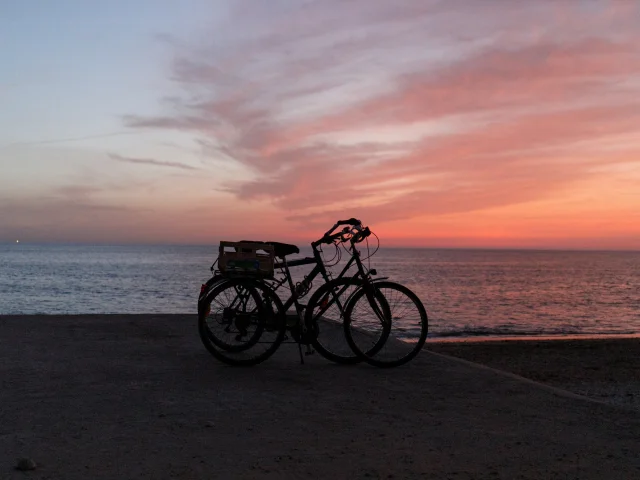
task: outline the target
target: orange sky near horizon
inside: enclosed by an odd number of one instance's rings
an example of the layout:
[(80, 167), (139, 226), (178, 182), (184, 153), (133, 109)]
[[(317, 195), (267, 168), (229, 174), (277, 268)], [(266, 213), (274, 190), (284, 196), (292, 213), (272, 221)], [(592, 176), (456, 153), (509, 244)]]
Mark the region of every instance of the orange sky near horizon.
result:
[[(189, 32), (166, 32), (158, 36), (165, 78), (153, 104), (117, 114), (121, 134), (72, 142), (7, 142), (0, 150), (0, 241), (207, 244), (243, 238), (310, 243), (338, 219), (355, 216), (373, 228), (384, 246), (597, 249), (640, 250), (640, 3), (629, 0), (502, 2), (401, 0), (308, 1), (276, 2), (270, 7), (253, 2), (229, 2), (224, 13), (211, 10), (211, 22)], [(104, 106), (95, 115), (114, 115), (113, 108)]]

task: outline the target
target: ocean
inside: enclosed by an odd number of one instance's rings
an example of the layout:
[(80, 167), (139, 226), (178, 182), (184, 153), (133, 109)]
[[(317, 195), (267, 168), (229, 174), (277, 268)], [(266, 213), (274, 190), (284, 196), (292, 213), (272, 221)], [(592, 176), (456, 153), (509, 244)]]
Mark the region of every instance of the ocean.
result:
[[(498, 250), (394, 249), (384, 247), (368, 260), (381, 276), (387, 276), (413, 290), (423, 302), (429, 317), (429, 338), (602, 335), (640, 333), (640, 252), (532, 251)], [(209, 269), (216, 257), (217, 246), (97, 246), (6, 244), (0, 246), (0, 314), (193, 313), (195, 322), (197, 297), (202, 283), (212, 276)], [(296, 278), (300, 279), (310, 268), (295, 267)], [(331, 259), (334, 253), (329, 248), (325, 257)], [(310, 249), (303, 249), (302, 255), (310, 254)]]

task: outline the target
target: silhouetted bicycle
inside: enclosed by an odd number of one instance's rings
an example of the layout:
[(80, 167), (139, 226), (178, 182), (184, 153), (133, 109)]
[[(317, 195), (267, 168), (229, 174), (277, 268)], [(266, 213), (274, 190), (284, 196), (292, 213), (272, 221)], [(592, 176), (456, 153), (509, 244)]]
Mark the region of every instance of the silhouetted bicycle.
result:
[[(273, 354), (284, 340), (287, 331), (299, 346), (300, 358), (303, 363), (302, 345), (306, 345), (308, 354), (313, 353), (312, 347), (324, 357), (337, 363), (352, 364), (363, 360), (378, 366), (396, 366), (410, 360), (416, 354), (391, 361), (375, 356), (384, 348), (392, 328), (392, 307), (376, 285), (402, 293), (423, 308), (416, 296), (400, 285), (371, 277), (377, 272), (364, 266), (356, 246), (370, 235), (370, 229), (362, 228), (361, 221), (353, 219), (338, 222), (318, 240), (312, 243), (313, 256), (301, 259), (287, 260), (286, 256), (300, 252), (296, 246), (277, 242), (248, 242), (273, 247), (275, 257), (281, 258), (273, 267), (282, 273), (282, 278), (253, 278), (244, 272), (237, 276), (211, 268), (214, 276), (202, 286), (198, 304), (200, 337), (211, 354), (222, 362), (233, 365), (253, 365), (263, 361)], [(321, 244), (334, 244), (339, 251), (338, 245), (348, 243), (351, 257), (338, 276), (332, 280), (323, 260)], [(356, 314), (365, 303), (369, 307), (368, 314), (376, 318), (373, 322), (378, 328), (362, 327)], [(313, 270), (300, 282), (294, 284), (289, 268), (314, 264)], [(320, 274), (325, 282), (311, 297), (307, 306), (302, 305), (299, 300), (310, 292), (313, 281)], [(283, 303), (276, 292), (286, 283), (291, 296)], [(426, 338), (427, 312), (421, 318), (424, 336), (418, 343), (418, 351)], [(354, 265), (358, 268), (354, 275), (346, 276), (347, 271)], [(294, 305), (296, 314), (287, 316), (286, 312)], [(337, 233), (332, 233), (341, 225), (349, 225)]]

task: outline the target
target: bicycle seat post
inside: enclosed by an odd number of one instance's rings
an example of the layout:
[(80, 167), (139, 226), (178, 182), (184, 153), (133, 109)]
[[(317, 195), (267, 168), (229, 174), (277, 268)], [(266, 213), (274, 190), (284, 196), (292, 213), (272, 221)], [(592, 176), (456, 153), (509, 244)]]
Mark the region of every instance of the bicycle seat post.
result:
[(306, 327), (303, 321), (303, 308), (299, 300), (297, 291), (291, 275), (289, 267), (287, 263), (286, 258), (283, 258), (282, 264), (289, 287), (292, 293), (297, 317), (298, 317), (301, 328), (303, 335), (306, 333)]

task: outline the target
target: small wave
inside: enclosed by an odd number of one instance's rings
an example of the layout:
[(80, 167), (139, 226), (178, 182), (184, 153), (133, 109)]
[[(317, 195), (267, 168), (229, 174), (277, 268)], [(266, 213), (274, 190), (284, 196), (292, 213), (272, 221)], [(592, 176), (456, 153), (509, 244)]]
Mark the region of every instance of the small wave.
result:
[(578, 336), (582, 335), (586, 336), (601, 335), (634, 335), (640, 333), (632, 330), (600, 330), (588, 331), (580, 329), (569, 329), (565, 328), (559, 329), (548, 328), (542, 329), (510, 329), (473, 327), (475, 328), (466, 328), (435, 331), (429, 331), (429, 338), (454, 338), (477, 337), (533, 337), (556, 336)]

